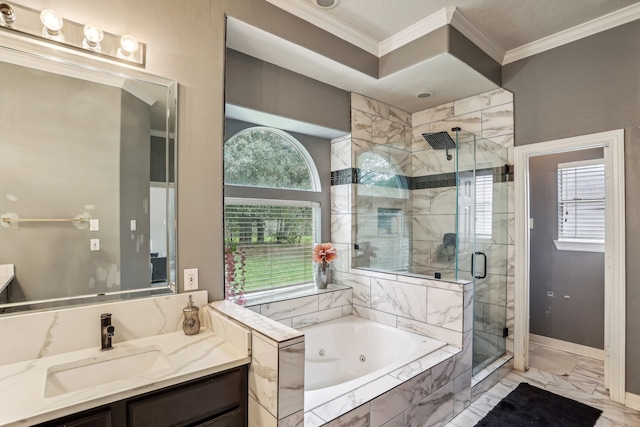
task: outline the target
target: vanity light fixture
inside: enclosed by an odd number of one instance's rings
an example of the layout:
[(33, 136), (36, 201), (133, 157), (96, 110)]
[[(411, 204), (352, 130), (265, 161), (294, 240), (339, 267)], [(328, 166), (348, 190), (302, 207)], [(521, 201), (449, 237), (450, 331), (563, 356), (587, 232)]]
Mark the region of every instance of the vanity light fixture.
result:
[[(106, 32), (94, 24), (82, 24), (65, 19), (53, 10), (47, 9), (41, 11), (16, 4), (0, 3), (0, 31), (8, 31), (49, 43), (59, 48), (71, 49), (106, 59), (145, 68), (146, 59), (146, 45), (140, 42), (133, 36), (129, 34), (122, 36)], [(39, 20), (43, 24), (42, 30), (37, 24)]]
[(90, 50), (97, 51), (101, 51), (101, 46), (100, 42), (104, 39), (104, 33), (101, 29), (94, 25), (86, 24), (83, 31), (84, 33), (83, 47)]
[(130, 56), (137, 51), (139, 47), (139, 43), (135, 36), (130, 34), (126, 34), (121, 37), (120, 43), (120, 47), (118, 51), (119, 54), (126, 58)]
[(15, 14), (12, 7), (9, 4), (5, 3), (0, 3), (0, 20), (5, 24), (10, 26), (11, 25), (15, 22)]
[(61, 31), (64, 25), (63, 19), (54, 11), (50, 9), (44, 9), (40, 14), (40, 20), (44, 26), (42, 32), (43, 36), (52, 38), (57, 39), (62, 39), (64, 36)]

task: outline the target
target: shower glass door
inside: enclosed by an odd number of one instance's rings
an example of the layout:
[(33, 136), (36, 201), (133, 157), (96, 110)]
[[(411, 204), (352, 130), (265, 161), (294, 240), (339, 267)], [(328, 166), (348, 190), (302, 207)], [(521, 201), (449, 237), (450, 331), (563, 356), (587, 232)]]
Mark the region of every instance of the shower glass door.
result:
[(508, 212), (508, 190), (509, 170), (507, 152), (506, 148), (494, 142), (466, 132), (459, 130), (456, 132), (457, 157), (458, 211), (457, 232), (458, 242), (457, 275), (458, 279), (472, 280), (474, 284), (473, 370), (474, 375), (505, 353), (506, 345), (507, 278)]

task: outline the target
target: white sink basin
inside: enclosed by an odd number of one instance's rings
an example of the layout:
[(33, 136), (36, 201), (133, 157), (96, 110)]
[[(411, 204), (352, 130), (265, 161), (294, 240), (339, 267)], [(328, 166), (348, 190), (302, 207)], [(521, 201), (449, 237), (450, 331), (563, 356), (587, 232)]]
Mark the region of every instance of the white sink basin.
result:
[(149, 346), (131, 351), (124, 349), (115, 348), (97, 356), (48, 367), (45, 388), (45, 397), (52, 397), (118, 380), (133, 378), (149, 373), (171, 367), (171, 361), (159, 346)]

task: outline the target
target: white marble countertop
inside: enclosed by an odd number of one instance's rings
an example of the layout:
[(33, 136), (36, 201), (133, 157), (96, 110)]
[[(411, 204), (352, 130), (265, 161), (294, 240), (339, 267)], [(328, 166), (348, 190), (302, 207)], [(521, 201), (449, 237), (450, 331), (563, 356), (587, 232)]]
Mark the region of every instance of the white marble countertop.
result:
[(14, 264), (6, 264), (4, 265), (0, 265), (0, 292), (2, 292), (9, 284), (15, 277), (14, 268)]
[[(22, 426), (35, 424), (183, 382), (219, 372), (250, 363), (250, 357), (248, 348), (242, 349), (232, 345), (208, 329), (202, 328), (199, 334), (188, 336), (181, 331), (127, 341), (114, 344), (114, 349), (103, 353), (99, 348), (90, 348), (27, 361), (0, 366), (0, 426)], [(48, 369), (53, 366), (67, 363), (71, 361), (92, 358), (117, 357), (118, 352), (124, 355), (141, 351), (146, 348), (161, 349), (170, 361), (170, 366), (134, 377), (107, 382), (99, 385), (50, 397), (45, 397), (45, 387)]]

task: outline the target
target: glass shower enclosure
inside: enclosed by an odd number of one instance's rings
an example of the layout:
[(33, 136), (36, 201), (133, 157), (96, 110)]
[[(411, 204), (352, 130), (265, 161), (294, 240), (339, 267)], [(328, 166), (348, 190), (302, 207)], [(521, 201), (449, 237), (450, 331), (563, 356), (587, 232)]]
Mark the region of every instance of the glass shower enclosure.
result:
[(355, 152), (357, 161), (355, 195), (356, 228), (355, 255), (352, 261), (353, 267), (400, 274), (417, 275), (446, 280), (469, 280), (474, 282), (473, 375), (505, 353), (507, 297), (508, 211), (508, 182), (511, 176), (506, 147), (455, 127), (450, 131), (425, 134), (424, 139), (418, 138), (381, 145), (374, 145)]

